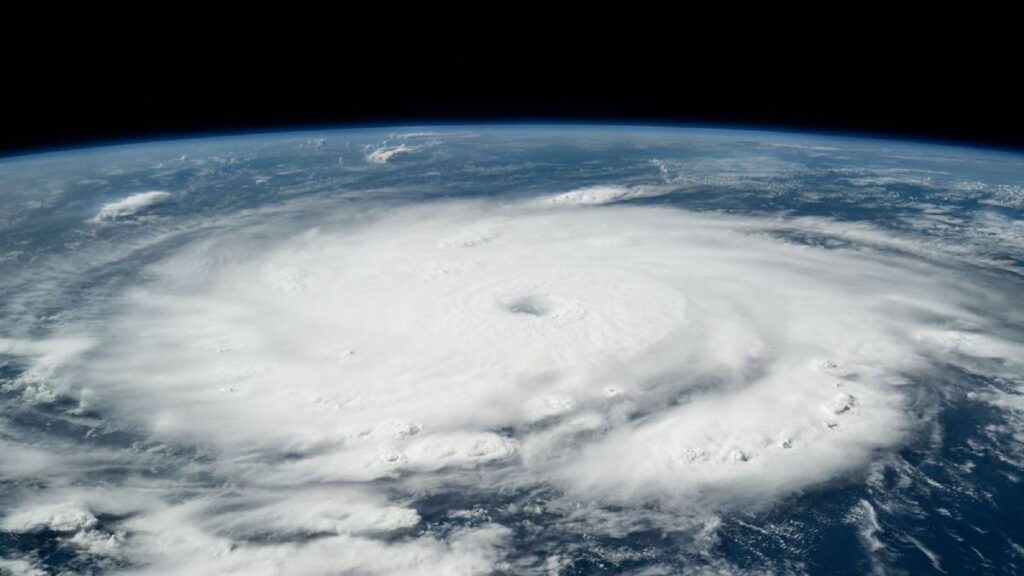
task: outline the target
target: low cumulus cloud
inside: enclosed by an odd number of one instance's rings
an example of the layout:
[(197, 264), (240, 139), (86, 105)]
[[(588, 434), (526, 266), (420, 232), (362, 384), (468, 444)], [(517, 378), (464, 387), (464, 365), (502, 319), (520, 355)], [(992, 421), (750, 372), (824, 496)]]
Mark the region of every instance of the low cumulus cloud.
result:
[[(88, 407), (147, 435), (149, 466), (176, 466), (172, 479), (129, 478), (116, 499), (73, 486), (26, 501), (3, 520), (8, 530), (60, 530), (74, 546), (151, 573), (482, 573), (515, 567), (512, 530), (496, 521), (478, 521), (448, 532), (425, 531), (417, 503), (433, 494), (551, 489), (550, 509), (574, 510), (551, 520), (547, 528), (613, 533), (637, 524), (707, 533), (723, 513), (771, 505), (800, 491), (862, 473), (875, 456), (897, 449), (921, 424), (918, 393), (940, 365), (993, 361), (1017, 371), (1024, 360), (1021, 343), (1005, 332), (1010, 297), (997, 279), (978, 286), (962, 273), (961, 261), (943, 260), (911, 240), (821, 219), (781, 219), (690, 213), (676, 208), (613, 204), (620, 200), (656, 196), (661, 190), (606, 185), (512, 203), (448, 201), (384, 209), (317, 210), (318, 216), (255, 218), (209, 231), (149, 267), (103, 325), (70, 326), (57, 343), (1, 341), (0, 346), (78, 384), (60, 393), (88, 392)], [(116, 219), (168, 198), (157, 192), (103, 207), (97, 219)], [(366, 160), (381, 163), (412, 148), (400, 146), (371, 151)]]
[(593, 186), (575, 189), (546, 199), (549, 203), (557, 205), (596, 205), (609, 204), (625, 200), (655, 197), (670, 193), (672, 188), (664, 186), (641, 185), (630, 187), (615, 185), (596, 185)]
[(131, 195), (119, 200), (105, 204), (91, 220), (95, 222), (112, 222), (132, 217), (154, 206), (165, 203), (171, 200), (172, 196), (169, 192), (161, 191), (149, 191)]

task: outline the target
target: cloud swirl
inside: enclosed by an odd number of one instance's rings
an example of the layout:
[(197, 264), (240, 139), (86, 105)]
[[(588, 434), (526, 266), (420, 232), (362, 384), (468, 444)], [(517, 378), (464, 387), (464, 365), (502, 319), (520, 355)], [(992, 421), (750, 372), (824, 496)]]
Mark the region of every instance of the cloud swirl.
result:
[[(147, 268), (146, 279), (119, 300), (117, 318), (88, 334), (90, 345), (6, 343), (9, 350), (38, 358), (38, 367), (71, 373), (89, 407), (143, 429), (155, 446), (192, 446), (204, 455), (188, 464), (229, 483), (219, 492), (170, 504), (152, 494), (183, 489), (143, 482), (114, 509), (95, 491), (25, 504), (6, 519), (9, 530), (62, 529), (99, 551), (168, 573), (259, 573), (281, 562), (306, 573), (402, 571), (429, 564), (431, 572), (484, 573), (499, 566), (508, 547), (508, 527), (487, 523), (442, 536), (424, 534), (387, 544), (377, 536), (406, 532), (422, 521), (413, 503), (425, 493), (481, 488), (496, 492), (548, 486), (565, 502), (586, 502), (597, 509), (582, 521), (595, 530), (611, 530), (598, 510), (616, 505), (625, 521), (704, 525), (717, 514), (744, 506), (764, 507), (804, 489), (863, 471), (873, 456), (899, 445), (918, 426), (911, 405), (939, 359), (994, 358), (1014, 367), (1022, 362), (1019, 344), (1001, 337), (979, 302), (997, 305), (1005, 295), (969, 284), (923, 246), (862, 227), (855, 246), (827, 247), (850, 233), (847, 226), (821, 219), (772, 219), (691, 213), (674, 208), (551, 202), (444, 201), (387, 209), (319, 211), (316, 216), (259, 218), (203, 235)], [(96, 532), (96, 515), (129, 513), (125, 534)]]

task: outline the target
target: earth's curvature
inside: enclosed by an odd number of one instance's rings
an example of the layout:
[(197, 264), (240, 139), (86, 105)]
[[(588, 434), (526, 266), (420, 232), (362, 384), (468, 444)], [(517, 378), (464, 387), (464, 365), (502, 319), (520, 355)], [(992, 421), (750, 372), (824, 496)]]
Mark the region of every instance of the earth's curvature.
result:
[(154, 143), (51, 153), (0, 161), (0, 573), (23, 574), (1020, 574), (1024, 568), (1024, 155), (922, 144), (760, 132), (610, 127), (497, 127), (347, 130)]

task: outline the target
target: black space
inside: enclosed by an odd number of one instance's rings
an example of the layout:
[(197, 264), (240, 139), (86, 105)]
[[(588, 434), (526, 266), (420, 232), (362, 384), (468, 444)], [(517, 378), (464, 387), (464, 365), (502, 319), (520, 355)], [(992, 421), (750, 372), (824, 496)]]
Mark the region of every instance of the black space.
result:
[(252, 132), (353, 125), (488, 122), (576, 122), (696, 124), (849, 133), (1024, 150), (1024, 117), (1015, 67), (994, 58), (1015, 60), (1016, 47), (992, 46), (966, 47), (923, 42), (866, 53), (858, 46), (837, 46), (825, 32), (810, 41), (775, 41), (770, 36), (759, 45), (740, 47), (695, 43), (682, 47), (675, 39), (565, 42), (558, 46), (535, 45), (529, 31), (490, 39), (487, 31), (453, 39), (392, 37), (385, 41), (340, 44), (335, 38), (286, 36), (258, 44), (227, 39), (215, 46), (189, 44), (187, 33), (176, 34), (173, 46), (142, 31), (130, 38), (98, 39), (89, 35), (58, 53), (10, 58), (0, 99), (0, 155), (128, 140), (143, 140), (228, 132)]

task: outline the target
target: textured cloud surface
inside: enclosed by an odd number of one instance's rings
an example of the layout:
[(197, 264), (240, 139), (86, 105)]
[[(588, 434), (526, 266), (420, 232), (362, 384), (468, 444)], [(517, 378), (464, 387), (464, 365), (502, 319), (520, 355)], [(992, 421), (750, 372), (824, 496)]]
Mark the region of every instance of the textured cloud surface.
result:
[[(493, 483), (551, 483), (571, 498), (628, 506), (654, 501), (679, 512), (761, 504), (863, 466), (874, 452), (896, 445), (914, 424), (904, 413), (906, 379), (927, 374), (927, 355), (945, 351), (1006, 357), (1015, 350), (1009, 343), (942, 328), (952, 320), (985, 326), (967, 305), (979, 296), (935, 264), (871, 249), (827, 250), (782, 240), (780, 234), (812, 228), (821, 235), (843, 233), (824, 222), (771, 222), (644, 207), (557, 208), (453, 202), (364, 215), (357, 222), (343, 214), (298, 227), (265, 222), (189, 245), (152, 268), (150, 281), (130, 292), (117, 319), (90, 360), (77, 367), (97, 404), (151, 431), (157, 441), (205, 445), (217, 453), (216, 467), (230, 478), (268, 493), (243, 508), (162, 511), (155, 531), (183, 531), (181, 545), (203, 555), (209, 533), (253, 531), (337, 534), (348, 554), (370, 544), (354, 535), (398, 530), (417, 523), (416, 511), (388, 504), (383, 496), (308, 493), (311, 483), (364, 482), (374, 495), (374, 480), (393, 479), (410, 490), (444, 470), (446, 483), (475, 482), (474, 469), (493, 468)], [(35, 509), (8, 517), (8, 524), (90, 527), (88, 510)], [(249, 569), (263, 557), (219, 562), (213, 571)], [(309, 551), (301, 547), (271, 553), (301, 564)], [(430, 548), (442, 563), (453, 551)], [(190, 526), (189, 512), (212, 526)]]
[[(892, 258), (809, 249), (765, 236), (756, 222), (637, 207), (546, 211), (444, 203), (375, 217), (369, 222), (273, 233), (273, 245), (244, 241), (244, 231), (185, 249), (153, 270), (154, 282), (133, 292), (101, 356), (86, 368), (96, 396), (132, 414), (146, 414), (160, 439), (211, 443), (236, 456), (284, 449), (304, 456), (264, 471), (276, 483), (308, 479), (359, 481), (515, 460), (531, 476), (561, 483), (585, 497), (684, 499), (705, 489), (774, 492), (825, 479), (898, 440), (906, 424), (900, 416), (902, 373), (919, 368), (919, 324), (907, 318), (957, 300), (956, 286), (934, 282), (935, 271)], [(914, 304), (903, 302), (893, 287), (916, 294)], [(609, 459), (626, 464), (599, 473)]]
[(111, 203), (105, 204), (92, 219), (97, 222), (106, 222), (119, 220), (133, 216), (153, 206), (164, 203), (170, 200), (172, 194), (162, 191), (149, 191), (135, 194)]
[[(560, 190), (525, 199), (441, 200), (402, 203), (299, 201), (198, 227), (145, 264), (123, 290), (47, 338), (0, 338), (0, 355), (20, 359), (27, 368), (3, 386), (29, 404), (67, 401), (67, 413), (122, 423), (117, 433), (139, 438), (130, 455), (99, 449), (76, 453), (74, 444), (38, 446), (30, 438), (0, 437), (7, 458), (0, 475), (14, 483), (45, 477), (46, 487), (7, 510), (0, 528), (15, 535), (56, 534), (65, 549), (92, 557), (104, 570), (180, 574), (557, 572), (559, 558), (519, 558), (516, 529), (477, 510), (478, 498), (543, 493), (543, 504), (507, 504), (552, 534), (571, 532), (606, 536), (642, 531), (687, 533), (695, 546), (712, 537), (723, 515), (767, 509), (800, 493), (870, 475), (873, 464), (927, 431), (934, 412), (925, 393), (944, 365), (1013, 380), (1024, 367), (1012, 281), (994, 272), (981, 284), (963, 273), (966, 257), (871, 226), (810, 217), (762, 217), (692, 212), (662, 205), (620, 204), (668, 193), (662, 187), (610, 184)], [(167, 199), (165, 193), (150, 193), (105, 206), (95, 219), (115, 220)], [(857, 524), (872, 553), (879, 553), (877, 511), (865, 500), (854, 500)], [(432, 528), (440, 496), (462, 496), (443, 512), (458, 528)], [(97, 469), (114, 465), (128, 470), (114, 485), (89, 480)], [(412, 148), (377, 149), (365, 159), (379, 164)], [(32, 573), (33, 565), (13, 558), (0, 567)]]

